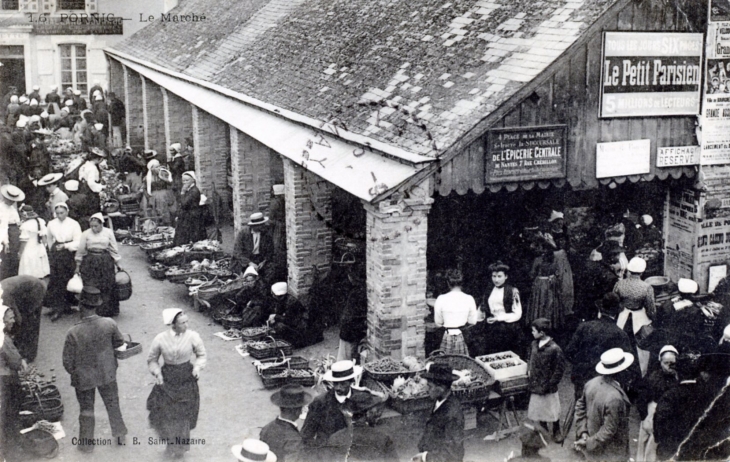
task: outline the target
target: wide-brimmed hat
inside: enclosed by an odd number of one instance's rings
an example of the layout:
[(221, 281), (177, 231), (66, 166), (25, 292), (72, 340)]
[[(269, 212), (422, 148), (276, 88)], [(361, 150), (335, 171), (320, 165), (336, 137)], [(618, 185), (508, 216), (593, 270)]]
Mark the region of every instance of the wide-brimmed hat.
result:
[(180, 143), (172, 143), (168, 148), (169, 151), (180, 152), (182, 149), (182, 147)]
[(63, 173), (57, 173), (50, 173), (44, 176), (39, 180), (37, 185), (40, 186), (46, 186), (54, 183), (58, 181), (63, 177)]
[(678, 282), (678, 289), (680, 293), (693, 294), (697, 292), (699, 288), (697, 282), (691, 279), (685, 278), (680, 278)]
[(620, 348), (612, 348), (603, 353), (600, 358), (600, 362), (596, 365), (595, 369), (599, 374), (606, 375), (612, 375), (627, 369), (630, 367), (634, 360), (633, 354), (626, 352)]
[(277, 457), (274, 453), (270, 451), (269, 447), (265, 442), (254, 439), (245, 439), (242, 444), (232, 446), (231, 451), (237, 460), (244, 462), (277, 462)]
[(646, 262), (643, 258), (639, 257), (633, 257), (629, 262), (626, 269), (631, 272), (639, 274), (645, 271), (647, 266)]
[(424, 378), (435, 382), (450, 383), (459, 379), (459, 376), (453, 373), (453, 369), (449, 366), (445, 364), (433, 363), (428, 363), (427, 366), (427, 371), (421, 375)]
[(343, 361), (338, 361), (332, 364), (331, 368), (327, 370), (322, 379), (329, 382), (339, 382), (353, 379), (361, 375), (363, 371), (363, 367), (355, 365), (351, 360), (341, 360)]
[(79, 296), (79, 303), (90, 307), (94, 307), (101, 306), (103, 303), (100, 290), (98, 288), (91, 286), (84, 286)]
[(286, 282), (277, 282), (271, 286), (271, 291), (273, 295), (281, 296), (286, 294), (288, 290), (288, 286)]
[(256, 212), (252, 214), (251, 214), (249, 218), (249, 222), (247, 224), (248, 226), (252, 226), (264, 224), (264, 223), (268, 222), (269, 218), (264, 216), (264, 214), (260, 212)]
[(0, 187), (0, 194), (7, 199), (16, 202), (20, 202), (25, 199), (25, 195), (23, 191), (19, 188), (13, 185), (7, 184)]
[(163, 323), (167, 325), (171, 325), (175, 318), (178, 314), (183, 312), (183, 310), (179, 308), (169, 308), (163, 310), (162, 315), (163, 319)]
[(145, 150), (144, 152), (144, 156), (146, 160), (150, 160), (156, 157), (157, 155), (157, 151), (153, 150)]
[(90, 153), (99, 157), (105, 158), (107, 156), (106, 152), (102, 149), (97, 147), (91, 147), (89, 150)]
[(292, 384), (288, 384), (283, 386), (280, 390), (274, 393), (270, 398), (271, 402), (275, 405), (281, 408), (296, 408), (303, 407), (312, 402), (313, 398), (301, 385)]

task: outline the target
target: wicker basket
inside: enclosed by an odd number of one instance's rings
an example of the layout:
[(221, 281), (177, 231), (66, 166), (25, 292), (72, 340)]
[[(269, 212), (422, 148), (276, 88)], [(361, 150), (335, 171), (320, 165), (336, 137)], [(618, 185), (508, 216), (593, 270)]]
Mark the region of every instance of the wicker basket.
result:
[(253, 358), (258, 359), (272, 358), (277, 357), (281, 354), (288, 356), (292, 355), (292, 348), (291, 344), (283, 340), (276, 340), (272, 337), (267, 337), (272, 340), (267, 345), (269, 346), (262, 348), (255, 348), (249, 347), (248, 351)]
[(239, 316), (227, 315), (219, 319), (222, 326), (226, 329), (241, 329), (243, 325), (243, 319)]
[(165, 280), (166, 276), (166, 271), (168, 270), (168, 266), (160, 265), (156, 266), (148, 266), (148, 271), (150, 275), (153, 279), (160, 280)]
[(130, 334), (126, 334), (129, 340), (127, 343), (127, 350), (121, 351), (115, 349), (114, 354), (117, 359), (122, 360), (129, 358), (138, 354), (142, 352), (142, 345), (137, 342), (133, 342)]
[(200, 277), (204, 274), (199, 271), (193, 271), (189, 272), (172, 274), (168, 274), (166, 271), (166, 279), (170, 282), (180, 284), (184, 284), (185, 280), (190, 277)]
[(219, 286), (215, 285), (208, 285), (204, 284), (199, 287), (197, 293), (198, 300), (202, 300), (209, 303), (213, 301), (216, 297), (220, 296)]
[(367, 375), (369, 377), (376, 381), (381, 382), (387, 386), (391, 386), (397, 377), (402, 377), (407, 379), (416, 375), (417, 373), (422, 372), (425, 368), (419, 371), (411, 371), (387, 372), (375, 372), (368, 368), (368, 364), (363, 364), (363, 368)]
[[(309, 360), (303, 357), (299, 356), (293, 356), (291, 357), (284, 357), (284, 359), (289, 361), (287, 363), (262, 369), (260, 371), (275, 371), (282, 372), (288, 369), (309, 369)], [(282, 361), (282, 359), (272, 359), (261, 361), (261, 364), (265, 366), (266, 364), (271, 363), (277, 363)]]
[(467, 369), (471, 370), (474, 379), (483, 384), (473, 387), (464, 389), (452, 389), (452, 393), (463, 403), (468, 403), (482, 401), (487, 398), (495, 382), (486, 369), (481, 363), (470, 357), (462, 355), (452, 355), (440, 354), (442, 350), (436, 350), (428, 360), (430, 362), (449, 365), (453, 370), (462, 370)]
[(287, 375), (282, 374), (283, 371), (277, 371), (263, 370), (259, 375), (266, 389), (271, 389), (280, 387), (284, 385), (288, 382), (289, 378)]
[(28, 426), (31, 426), (39, 420), (46, 420), (50, 422), (56, 422), (61, 420), (64, 410), (63, 404), (61, 398), (52, 398), (42, 399), (37, 396), (33, 400), (27, 401), (21, 404), (21, 410), (33, 413), (29, 415), (20, 415), (22, 422)]
[(287, 382), (287, 383), (300, 385), (304, 387), (310, 387), (314, 386), (316, 382), (316, 378), (315, 374), (313, 370), (309, 368), (299, 369), (302, 370), (306, 370), (309, 374), (308, 376), (298, 377), (289, 376)]
[(247, 329), (255, 329), (253, 328), (245, 328), (241, 330), (242, 334), (242, 341), (246, 342), (247, 341), (252, 341), (259, 340), (268, 336), (268, 328), (267, 330), (256, 333), (251, 334), (246, 332)]

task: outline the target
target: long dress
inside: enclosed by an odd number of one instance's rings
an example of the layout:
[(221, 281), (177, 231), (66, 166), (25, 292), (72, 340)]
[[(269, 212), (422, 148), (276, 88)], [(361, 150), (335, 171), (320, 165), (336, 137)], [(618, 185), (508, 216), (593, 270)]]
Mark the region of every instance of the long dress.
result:
[(530, 325), (533, 320), (540, 318), (545, 318), (551, 321), (552, 328), (558, 328), (563, 325), (564, 317), (564, 313), (558, 295), (559, 286), (557, 274), (559, 270), (557, 262), (545, 262), (542, 256), (535, 259), (531, 272), (533, 278), (533, 282), (531, 294), (527, 310), (523, 318), (526, 324)]
[(44, 278), (50, 274), (50, 269), (49, 260), (45, 246), (42, 241), (42, 237), (46, 235), (46, 226), (45, 221), (41, 218), (35, 218), (24, 221), (20, 227), (20, 241), (26, 243), (20, 258), (18, 274), (33, 276), (40, 279)]
[(180, 205), (174, 240), (173, 242), (175, 246), (196, 242), (206, 238), (206, 231), (202, 213), (202, 209), (199, 204), (201, 196), (197, 186), (193, 186), (188, 190), (181, 194)]
[[(178, 456), (189, 450), (189, 444), (177, 444), (176, 437), (187, 441), (190, 437), (190, 431), (196, 427), (199, 411), (200, 402), (199, 387), (193, 371), (202, 369), (206, 362), (206, 353), (204, 345), (198, 333), (189, 330), (177, 336), (174, 331), (168, 330), (157, 335), (152, 342), (147, 360), (150, 371), (154, 374), (161, 373), (163, 378), (163, 384), (154, 386), (147, 400), (150, 426), (156, 431), (161, 438), (175, 444), (168, 444), (166, 450)], [(159, 358), (164, 358), (164, 365), (160, 367)], [(194, 362), (190, 361), (195, 356)]]
[(75, 269), (74, 255), (77, 250), (82, 232), (80, 225), (73, 219), (68, 217), (62, 221), (57, 218), (48, 223), (47, 230), (47, 243), (50, 253), (49, 257), (51, 270), (45, 305), (53, 308), (61, 313), (67, 310), (76, 303), (74, 294), (66, 290), (68, 281), (73, 277)]
[(175, 195), (169, 184), (163, 180), (157, 175), (149, 171), (147, 175), (152, 175), (151, 186), (151, 194), (145, 194), (142, 206), (150, 216), (159, 220), (158, 224), (163, 225), (168, 225), (172, 223), (173, 217), (177, 209)]
[(84, 231), (81, 236), (75, 258), (76, 262), (80, 262), (80, 275), (85, 285), (93, 286), (100, 290), (103, 303), (95, 310), (99, 316), (113, 317), (119, 315), (119, 301), (116, 289), (115, 272), (116, 263), (121, 259), (118, 252), (116, 240), (112, 231), (107, 228), (103, 228), (98, 234), (91, 229)]

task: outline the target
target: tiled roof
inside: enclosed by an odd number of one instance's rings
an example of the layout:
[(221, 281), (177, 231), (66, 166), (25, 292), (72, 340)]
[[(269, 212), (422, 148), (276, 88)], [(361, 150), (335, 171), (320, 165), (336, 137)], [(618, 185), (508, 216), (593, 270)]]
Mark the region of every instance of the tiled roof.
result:
[(32, 28), (32, 23), (30, 23), (28, 17), (23, 13), (17, 12), (19, 13), (6, 14), (0, 14), (0, 28), (15, 28), (19, 27), (23, 28), (28, 29)]
[(206, 13), (206, 23), (155, 23), (112, 48), (122, 53), (226, 88), (324, 122), (336, 121), (340, 127), (425, 156), (436, 156), (548, 66), (578, 38), (616, 0), (224, 0), (183, 0), (174, 13)]

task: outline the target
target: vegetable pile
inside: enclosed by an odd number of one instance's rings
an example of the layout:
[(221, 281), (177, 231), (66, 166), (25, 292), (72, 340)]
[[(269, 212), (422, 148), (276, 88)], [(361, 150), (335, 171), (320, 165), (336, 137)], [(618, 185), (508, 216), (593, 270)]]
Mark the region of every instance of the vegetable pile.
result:
[(396, 378), (391, 388), (392, 395), (397, 398), (405, 400), (412, 399), (423, 398), (428, 396), (428, 384), (427, 380), (419, 376), (415, 376), (408, 379), (401, 377)]
[(407, 356), (402, 361), (398, 361), (390, 357), (385, 357), (375, 361), (370, 362), (365, 365), (367, 370), (374, 373), (401, 373), (416, 372), (424, 369), (425, 365), (416, 358), (411, 356)]

